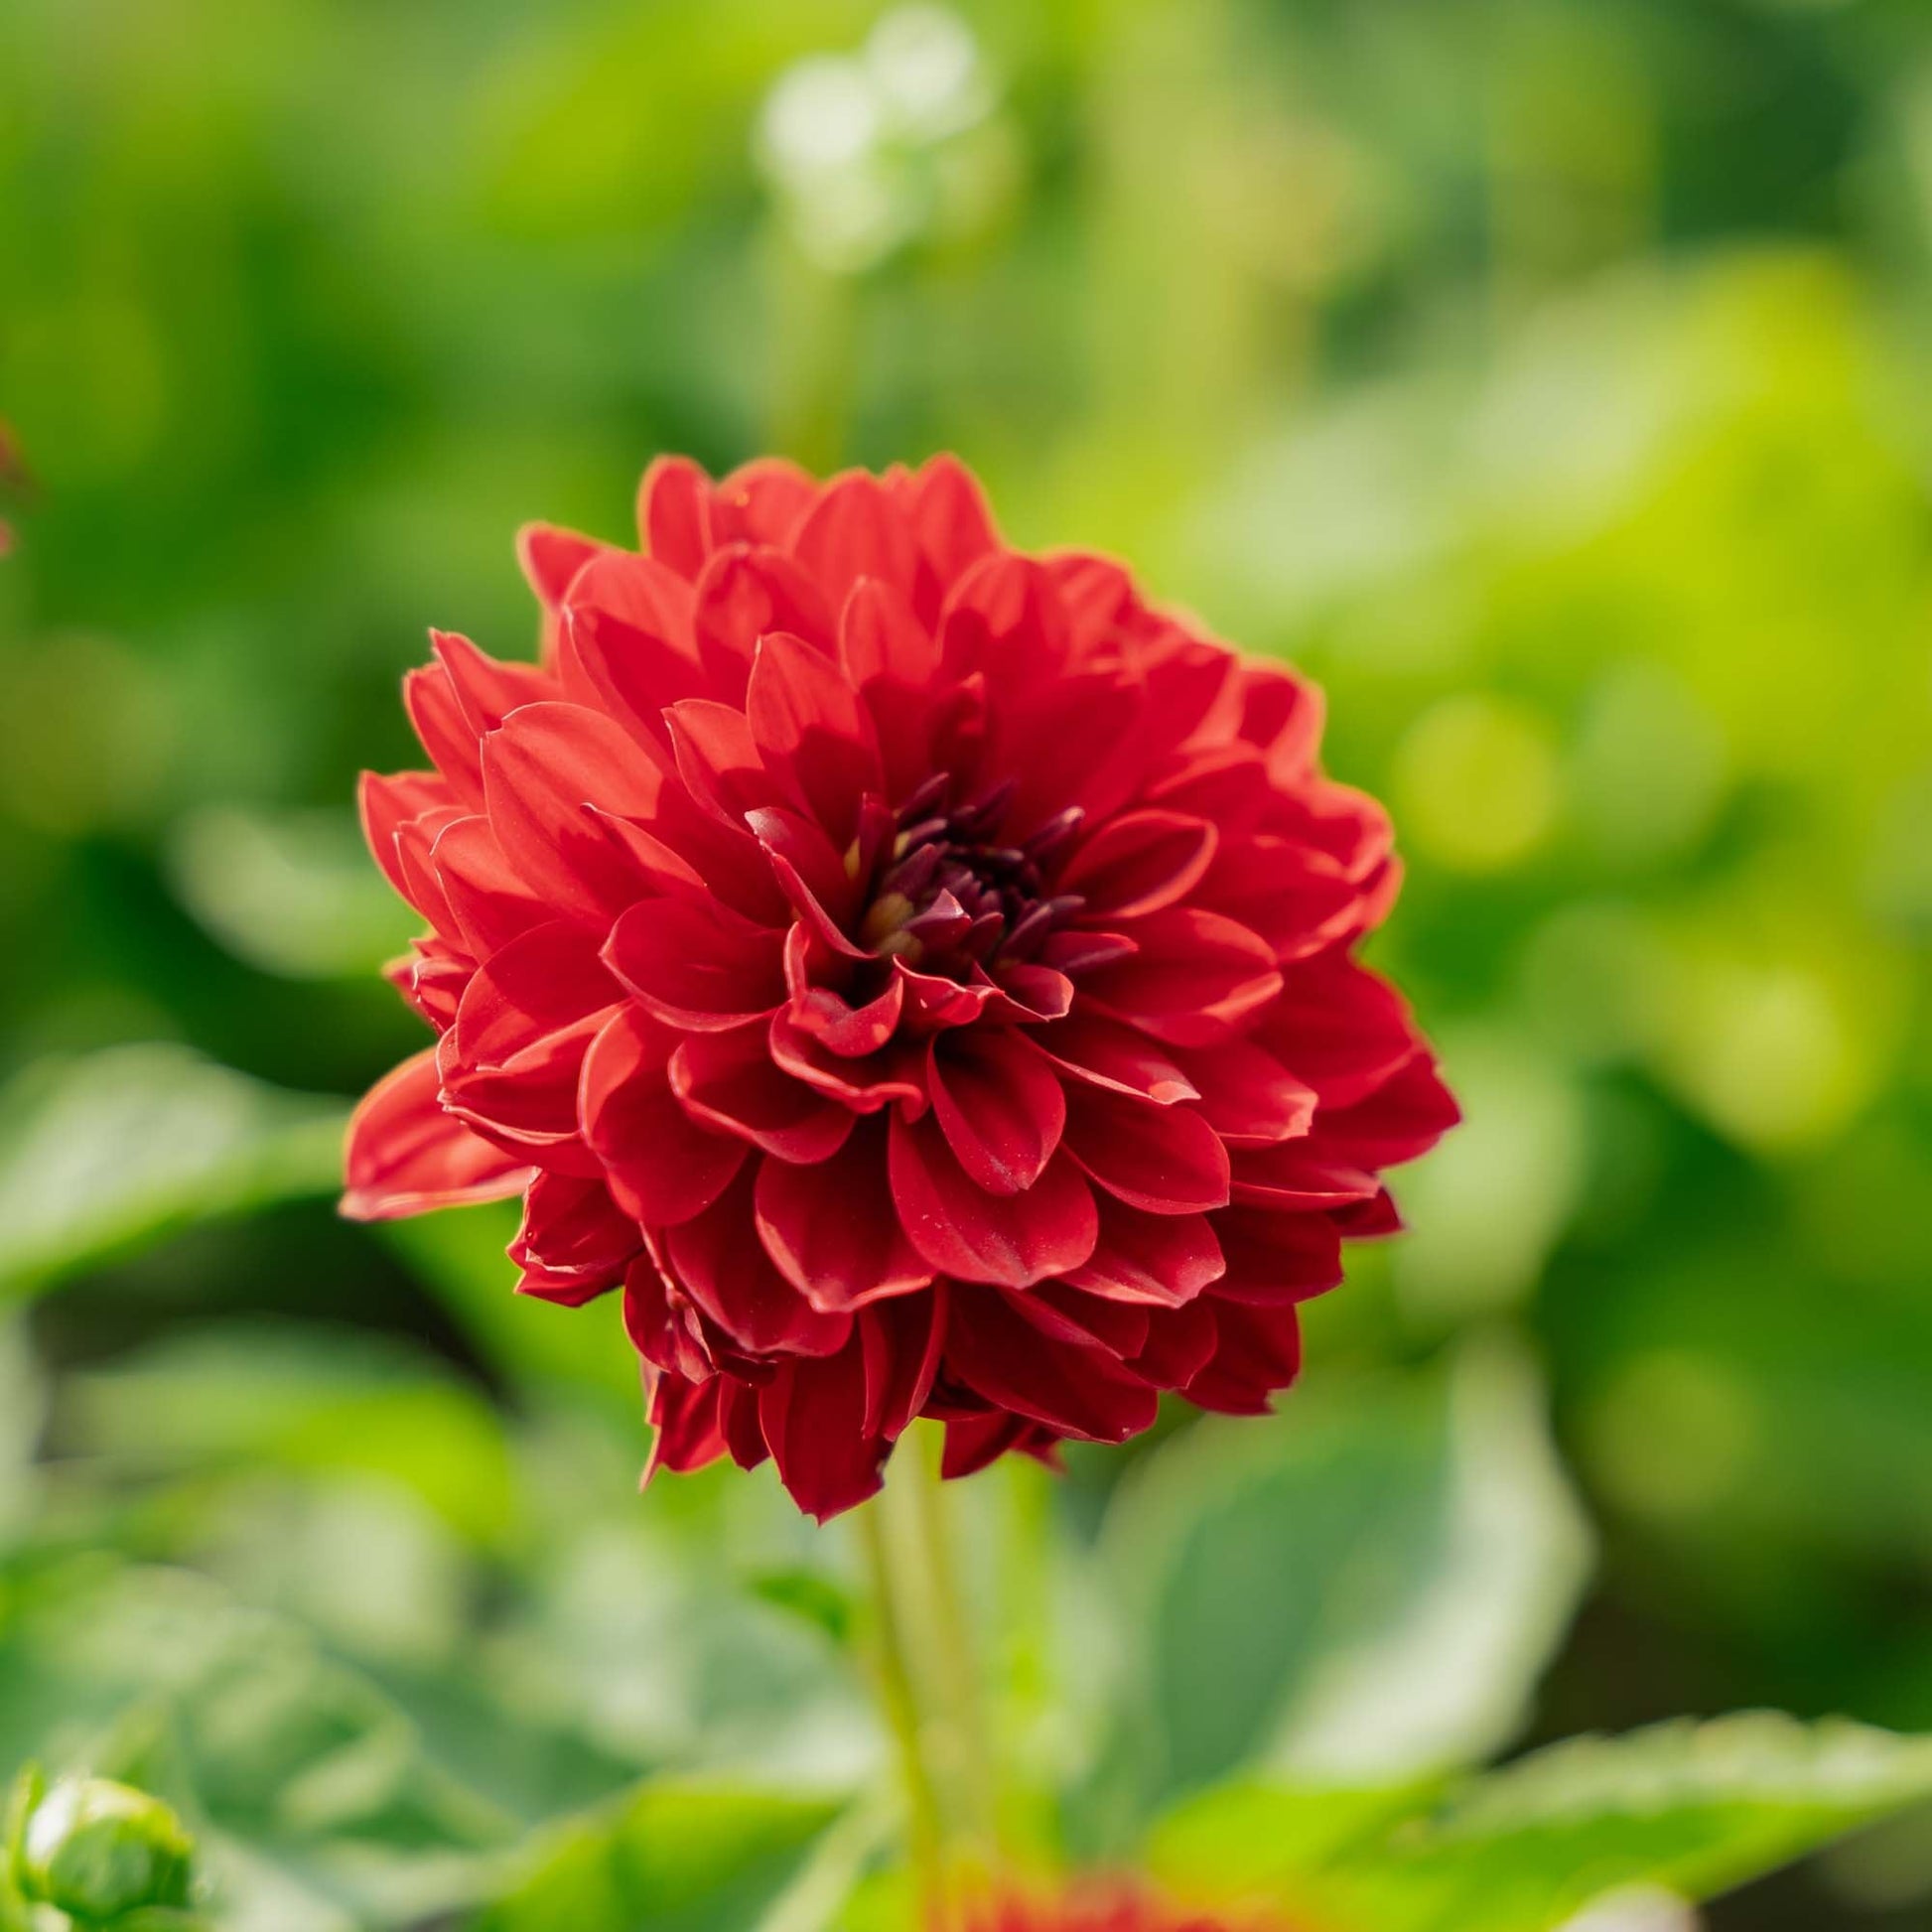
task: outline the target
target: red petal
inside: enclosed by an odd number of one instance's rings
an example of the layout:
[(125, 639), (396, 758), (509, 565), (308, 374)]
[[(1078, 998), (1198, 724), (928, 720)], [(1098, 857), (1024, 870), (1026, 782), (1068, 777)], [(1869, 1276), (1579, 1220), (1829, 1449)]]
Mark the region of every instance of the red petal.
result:
[(800, 1029), (786, 1012), (772, 1016), (768, 1044), (774, 1062), (796, 1078), (835, 1098), (840, 1104), (858, 1114), (876, 1113), (896, 1101), (915, 1115), (925, 1111), (926, 1097), (923, 1081), (924, 1055), (915, 1042), (901, 1040), (875, 1054), (856, 1056), (835, 1052), (811, 1033)]
[(1061, 1023), (1040, 1033), (1037, 1041), (1058, 1066), (1075, 1078), (1095, 1085), (1168, 1105), (1197, 1098), (1197, 1090), (1178, 1065), (1164, 1054), (1137, 1030), (1104, 1017), (1081, 1004)]
[(697, 583), (694, 624), (699, 657), (711, 679), (713, 694), (729, 704), (743, 704), (754, 651), (760, 638), (778, 630), (792, 633), (827, 651), (834, 645), (834, 618), (818, 588), (796, 563), (774, 550), (733, 545), (712, 556)]
[(936, 1035), (930, 1043), (927, 1087), (933, 1111), (959, 1164), (979, 1186), (993, 1193), (1011, 1196), (1035, 1185), (1058, 1146), (1067, 1108), (1058, 1078), (1042, 1054), (1015, 1031), (977, 1026)]
[(616, 974), (655, 1015), (679, 1027), (700, 1031), (723, 1031), (772, 1010), (784, 1000), (781, 934), (751, 922), (715, 903), (664, 899), (639, 902), (621, 915), (613, 926), (602, 957)]
[(1315, 1137), (1299, 1139), (1264, 1148), (1234, 1150), (1231, 1198), (1237, 1202), (1284, 1210), (1342, 1208), (1373, 1197), (1379, 1189), (1375, 1177)]
[(712, 547), (711, 511), (712, 485), (704, 471), (687, 457), (661, 456), (649, 465), (640, 483), (637, 501), (637, 521), (640, 538), (652, 558), (688, 581), (697, 578)]
[(865, 1429), (868, 1395), (862, 1346), (856, 1340), (831, 1359), (787, 1366), (759, 1391), (759, 1419), (784, 1486), (801, 1509), (821, 1522), (863, 1502), (881, 1488), (880, 1468), (889, 1446)]
[(1429, 1151), (1460, 1118), (1459, 1107), (1441, 1080), (1428, 1054), (1419, 1051), (1401, 1071), (1356, 1106), (1335, 1112), (1324, 1108), (1316, 1119), (1321, 1150), (1350, 1163), (1375, 1170), (1411, 1161)]
[(1062, 1277), (1070, 1286), (1111, 1299), (1168, 1307), (1184, 1305), (1222, 1277), (1226, 1267), (1215, 1226), (1206, 1214), (1150, 1214), (1115, 1199), (1102, 1204), (1100, 1236), (1090, 1260)]
[(1011, 1298), (997, 1292), (977, 1297), (969, 1316), (958, 1312), (949, 1326), (943, 1372), (1004, 1409), (1032, 1418), (1063, 1436), (1118, 1444), (1150, 1427), (1158, 1410), (1158, 1392), (1099, 1345), (1082, 1346), (1047, 1335), (1018, 1313)]
[(1148, 1340), (1131, 1365), (1159, 1389), (1180, 1389), (1186, 1387), (1209, 1362), (1219, 1341), (1213, 1298), (1204, 1296), (1179, 1308), (1151, 1311)]
[(714, 538), (717, 543), (782, 544), (788, 542), (818, 492), (818, 485), (806, 472), (783, 458), (763, 457), (748, 463), (721, 480), (712, 492), (712, 521)]
[(978, 483), (956, 457), (942, 453), (925, 463), (912, 482), (913, 522), (920, 546), (942, 586), (949, 585), (999, 544), (997, 530)]
[(1297, 1311), (1292, 1307), (1265, 1311), (1215, 1299), (1216, 1351), (1206, 1366), (1183, 1388), (1187, 1399), (1203, 1409), (1232, 1414), (1263, 1414), (1269, 1409), (1271, 1395), (1294, 1381), (1301, 1366), (1301, 1337)]
[(409, 1058), (377, 1084), (357, 1106), (348, 1125), (345, 1154), (346, 1187), (341, 1210), (349, 1218), (363, 1220), (394, 1218), (441, 1207), (503, 1198), (519, 1191), (532, 1178), (532, 1168), (484, 1141), (442, 1110), (434, 1048)]
[(883, 787), (883, 768), (872, 717), (845, 674), (822, 651), (781, 630), (762, 636), (757, 645), (746, 697), (746, 719), (768, 771), (783, 772), (835, 844), (842, 849), (856, 834), (861, 798)]
[(1235, 1207), (1216, 1218), (1216, 1227), (1226, 1259), (1226, 1273), (1214, 1291), (1218, 1297), (1264, 1308), (1308, 1300), (1335, 1286), (1342, 1278), (1339, 1232), (1330, 1216), (1318, 1213), (1280, 1212), (1256, 1207)]
[(1216, 832), (1207, 822), (1165, 810), (1129, 812), (1104, 824), (1075, 853), (1055, 890), (1082, 895), (1093, 914), (1124, 918), (1152, 912), (1182, 898), (1206, 872), (1215, 850)]
[(531, 589), (549, 612), (558, 610), (573, 579), (585, 564), (607, 547), (596, 540), (559, 527), (538, 522), (526, 524), (517, 533), (516, 545), (519, 561)]
[(1346, 1108), (1382, 1086), (1412, 1058), (1419, 1040), (1405, 1002), (1383, 979), (1337, 952), (1294, 964), (1284, 972), (1284, 993), (1266, 1017), (1259, 1035), (1319, 1096), (1323, 1106)]
[(930, 1294), (897, 1298), (867, 1310), (858, 1319), (867, 1385), (866, 1432), (890, 1442), (897, 1439), (926, 1405), (939, 1367), (947, 1325), (949, 1292), (942, 1283)]
[(849, 592), (861, 577), (880, 581), (902, 593), (909, 593), (917, 558), (911, 529), (877, 478), (865, 472), (850, 472), (832, 481), (806, 515), (792, 540), (792, 553), (829, 596), (834, 608), (842, 608)]
[(1133, 957), (1093, 970), (1083, 982), (1083, 992), (1155, 1036), (1177, 1045), (1207, 1044), (1228, 1038), (1242, 1021), (1278, 995), (1282, 982), (1271, 951), (1249, 930), (1218, 914), (1189, 907), (1173, 907), (1129, 923), (1126, 930), (1140, 948)]
[(397, 836), (401, 827), (431, 811), (451, 808), (454, 796), (440, 773), (408, 772), (386, 775), (364, 770), (358, 777), (357, 801), (364, 836), (372, 855), (399, 896), (409, 898), (409, 887), (397, 854)]
[(646, 1473), (646, 1481), (660, 1468), (687, 1474), (702, 1468), (726, 1452), (727, 1445), (719, 1407), (726, 1394), (721, 1377), (693, 1381), (665, 1372), (656, 1376), (652, 1390), (648, 1418), (657, 1433)]
[(613, 718), (580, 705), (546, 702), (518, 709), (483, 742), (483, 761), (489, 820), (507, 858), (528, 886), (555, 908), (601, 924), (640, 897), (640, 881), (621, 850), (587, 813), (590, 806), (621, 816), (649, 814), (663, 783), (640, 759), (633, 740)]
[(1230, 1174), (1228, 1153), (1208, 1123), (1188, 1105), (1168, 1107), (1084, 1085), (1067, 1094), (1066, 1150), (1086, 1173), (1123, 1201), (1153, 1213), (1187, 1213), (1225, 1205), (1229, 1197)]
[(418, 738), (430, 759), (457, 797), (473, 810), (481, 809), (483, 800), (478, 732), (466, 720), (447, 673), (441, 663), (411, 668), (402, 679), (404, 707)]
[(692, 797), (734, 827), (741, 825), (749, 812), (768, 805), (804, 802), (787, 776), (766, 768), (744, 713), (714, 700), (692, 699), (670, 706), (664, 716), (679, 774)]
[(487, 818), (479, 815), (459, 818), (442, 827), (427, 855), (427, 865), (443, 896), (449, 918), (475, 956), (483, 958), (536, 924), (549, 921), (550, 912), (511, 866)]
[(768, 1051), (767, 1028), (756, 1024), (733, 1032), (691, 1035), (678, 1045), (669, 1064), (670, 1087), (696, 1121), (742, 1137), (785, 1162), (810, 1164), (827, 1160), (842, 1145), (854, 1125), (854, 1113), (775, 1066)]
[(997, 1197), (979, 1188), (960, 1167), (931, 1116), (912, 1126), (896, 1113), (891, 1120), (889, 1173), (899, 1219), (913, 1245), (939, 1271), (966, 1281), (993, 1282), (1019, 1289), (1078, 1265), (1090, 1256), (1098, 1235), (1098, 1216), (1090, 1189), (1068, 1160), (1051, 1161), (1027, 1192)]
[(1316, 1094), (1263, 1047), (1245, 1036), (1218, 1046), (1187, 1049), (1180, 1055), (1200, 1096), (1199, 1112), (1229, 1146), (1264, 1146), (1307, 1134), (1314, 1117)]
[(828, 1354), (842, 1347), (851, 1331), (851, 1317), (818, 1313), (774, 1268), (758, 1237), (753, 1217), (753, 1174), (748, 1168), (707, 1210), (670, 1228), (662, 1239), (669, 1272), (699, 1310), (749, 1355)]
[(460, 1008), (454, 1036), (457, 1053), (468, 1067), (500, 1067), (547, 1035), (557, 1033), (614, 1004), (620, 990), (597, 956), (596, 941), (579, 926), (553, 920), (527, 930), (494, 952), (471, 980)]
[(950, 595), (941, 628), (942, 662), (955, 678), (982, 671), (990, 688), (1011, 696), (1061, 674), (1070, 638), (1065, 614), (1054, 580), (1036, 561), (1011, 552), (989, 553), (963, 576)]
[(927, 1286), (935, 1273), (906, 1240), (896, 1214), (887, 1172), (887, 1135), (883, 1121), (862, 1121), (842, 1149), (820, 1167), (809, 1169), (767, 1159), (760, 1166), (755, 1190), (758, 1228), (771, 1260), (815, 1307), (829, 1312), (847, 1311)]
[(745, 1140), (706, 1129), (692, 1120), (669, 1089), (666, 1068), (678, 1036), (632, 1008), (615, 1015), (591, 1045), (581, 1073), (580, 1104), (586, 1143), (604, 1164), (610, 1188), (624, 1212), (648, 1226), (668, 1226), (703, 1211), (723, 1192), (751, 1153)]
[(516, 1291), (563, 1306), (578, 1307), (616, 1287), (643, 1245), (639, 1227), (619, 1209), (602, 1180), (540, 1173), (526, 1192), (522, 1225), (507, 1254), (522, 1272)]

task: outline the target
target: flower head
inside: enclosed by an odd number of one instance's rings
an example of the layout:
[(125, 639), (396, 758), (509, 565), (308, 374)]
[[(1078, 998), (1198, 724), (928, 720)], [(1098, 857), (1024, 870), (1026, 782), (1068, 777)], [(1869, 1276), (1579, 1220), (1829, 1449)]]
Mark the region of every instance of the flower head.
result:
[(1350, 956), (1397, 888), (1386, 814), (1318, 769), (1319, 697), (1284, 667), (1242, 660), (1092, 554), (1022, 555), (1002, 543), (968, 473), (945, 457), (920, 469), (814, 482), (785, 463), (759, 462), (716, 483), (685, 460), (659, 461), (639, 491), (640, 553), (535, 527), (521, 548), (545, 616), (542, 665), (501, 662), (442, 633), (404, 696), (434, 768), (364, 779), (364, 822), (378, 862), (430, 928), (391, 976), (439, 1037), (366, 1097), (349, 1133), (347, 1213), (372, 1218), (522, 1192), (522, 1290), (569, 1305), (621, 1288), (665, 1467), (772, 1458), (795, 1499), (825, 1517), (870, 1495), (893, 1442), (921, 1414), (944, 1423), (949, 1474), (1075, 1438), (1117, 1443), (1149, 1427), (1164, 1390), (1215, 1411), (1259, 1412), (1298, 1372), (1298, 1305), (1340, 1279), (1339, 1241), (1397, 1225), (1379, 1172), (1432, 1146), (1455, 1113), (1399, 996)]

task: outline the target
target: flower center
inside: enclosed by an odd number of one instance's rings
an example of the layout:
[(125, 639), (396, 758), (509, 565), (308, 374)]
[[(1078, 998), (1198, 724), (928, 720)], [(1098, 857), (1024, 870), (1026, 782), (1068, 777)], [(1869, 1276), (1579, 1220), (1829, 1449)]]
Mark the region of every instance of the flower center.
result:
[(955, 803), (952, 774), (939, 772), (925, 782), (899, 808), (886, 864), (861, 929), (864, 942), (925, 970), (958, 975), (975, 966), (1030, 959), (1047, 937), (1083, 909), (1081, 895), (1052, 893), (1051, 884), (1077, 835), (1084, 813), (1072, 806), (1017, 842), (1003, 842), (1000, 835), (1019, 784), (1011, 778), (965, 802)]

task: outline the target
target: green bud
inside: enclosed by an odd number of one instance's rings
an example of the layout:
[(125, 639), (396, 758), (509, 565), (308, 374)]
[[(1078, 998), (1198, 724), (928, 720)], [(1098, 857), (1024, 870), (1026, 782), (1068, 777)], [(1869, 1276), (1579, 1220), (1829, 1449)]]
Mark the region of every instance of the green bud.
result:
[(15, 1848), (15, 1880), (25, 1900), (51, 1905), (87, 1927), (113, 1925), (146, 1908), (179, 1909), (189, 1904), (193, 1843), (173, 1811), (159, 1800), (130, 1787), (106, 1780), (68, 1778), (30, 1796)]

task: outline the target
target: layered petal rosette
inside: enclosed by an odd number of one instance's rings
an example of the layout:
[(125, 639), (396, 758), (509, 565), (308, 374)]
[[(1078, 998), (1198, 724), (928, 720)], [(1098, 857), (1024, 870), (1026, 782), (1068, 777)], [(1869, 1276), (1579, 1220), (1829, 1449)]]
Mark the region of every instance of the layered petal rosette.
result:
[(374, 855), (429, 929), (391, 975), (437, 1036), (364, 1099), (349, 1133), (347, 1213), (371, 1219), (520, 1192), (522, 1290), (567, 1305), (617, 1290), (643, 1368), (659, 1465), (772, 1459), (795, 1499), (821, 1518), (862, 1501), (913, 1417), (943, 1422), (949, 1474), (1073, 1438), (1117, 1443), (1148, 1427), (1166, 1390), (1212, 1411), (1259, 1412), (1298, 1372), (1298, 1307), (1340, 1279), (1340, 1241), (1397, 1225), (1380, 1173), (1427, 1150), (1456, 1116), (1402, 1000), (1351, 953), (1393, 898), (1398, 875), (1383, 809), (1319, 770), (1319, 696), (1286, 668), (1241, 659), (1097, 555), (1020, 553), (1003, 544), (967, 472), (944, 457), (920, 469), (814, 482), (784, 463), (759, 462), (716, 483), (685, 460), (659, 461), (639, 491), (639, 551), (535, 527), (521, 549), (544, 614), (542, 664), (502, 662), (448, 634), (404, 690), (432, 768), (364, 779), (362, 809)]

